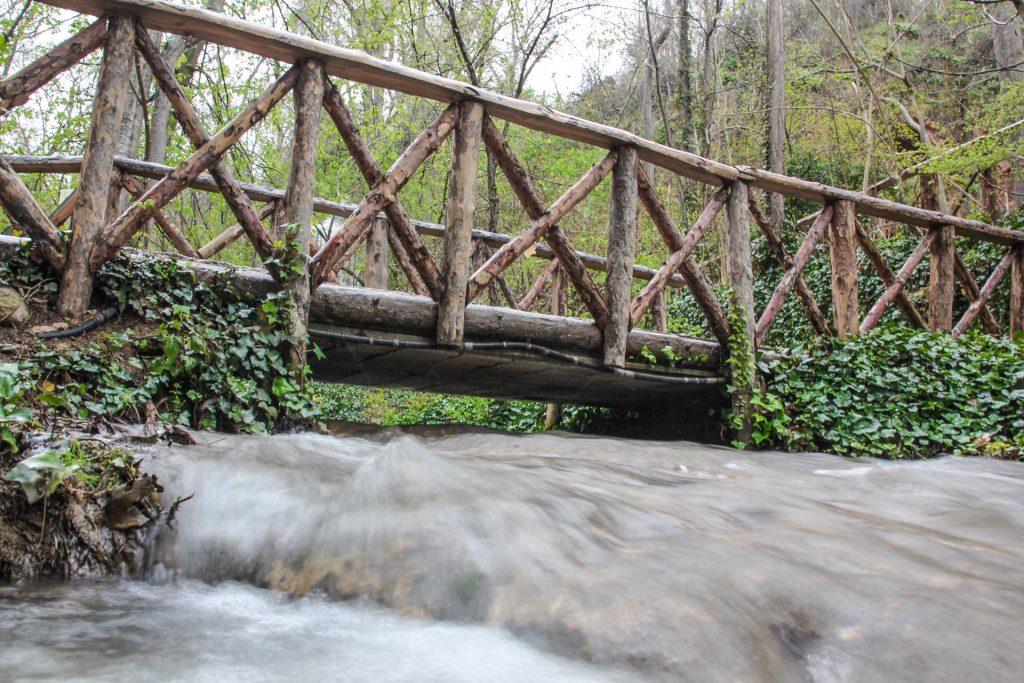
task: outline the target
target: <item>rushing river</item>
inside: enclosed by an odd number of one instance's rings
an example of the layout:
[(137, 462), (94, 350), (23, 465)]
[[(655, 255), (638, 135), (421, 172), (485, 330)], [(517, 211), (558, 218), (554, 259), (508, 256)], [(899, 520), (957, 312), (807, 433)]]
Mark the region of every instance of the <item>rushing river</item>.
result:
[(1024, 464), (975, 459), (901, 463), (847, 460), (825, 455), (752, 454), (689, 444), (551, 435), (521, 436), (432, 432), (409, 437), (379, 431), (370, 438), (312, 436), (210, 437), (206, 446), (154, 448), (145, 465), (166, 484), (165, 501), (195, 493), (155, 545), (148, 579), (0, 586), (0, 680), (48, 678), (86, 680), (589, 681), (1024, 681)]

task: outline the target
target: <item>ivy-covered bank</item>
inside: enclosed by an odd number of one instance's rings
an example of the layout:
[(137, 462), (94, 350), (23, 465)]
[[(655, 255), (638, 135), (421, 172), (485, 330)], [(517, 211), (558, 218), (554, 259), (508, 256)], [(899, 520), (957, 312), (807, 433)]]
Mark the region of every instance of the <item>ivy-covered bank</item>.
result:
[(124, 422), (144, 424), (143, 438), (190, 438), (175, 427), (250, 432), (310, 427), (318, 411), (306, 379), (289, 370), (286, 354), (292, 341), (283, 331), (284, 296), (255, 301), (234, 290), (226, 278), (205, 282), (170, 260), (133, 261), (126, 258), (107, 265), (97, 277), (98, 302), (116, 308), (115, 318), (92, 333), (40, 341), (33, 331), (67, 326), (51, 314), (57, 280), (55, 274), (23, 252), (0, 263), (0, 285), (16, 290), (33, 314), (28, 329), (0, 328), (0, 579), (121, 573), (137, 571), (150, 529), (172, 517), (179, 501), (159, 501), (160, 483), (139, 470), (133, 443), (117, 425)]
[(786, 352), (780, 359), (762, 363), (768, 386), (754, 398), (757, 408), (753, 438), (756, 444), (790, 450), (820, 450), (845, 455), (868, 455), (887, 458), (923, 458), (942, 454), (987, 455), (1024, 460), (1024, 343), (972, 333), (955, 339), (941, 332), (917, 331), (890, 325), (844, 342), (833, 339), (819, 339)]
[[(172, 260), (124, 260), (108, 264), (99, 274), (97, 290), (105, 303), (115, 305), (120, 316), (88, 335), (42, 342), (27, 333), (1, 332), (0, 360), (14, 378), (0, 415), (6, 457), (21, 450), (17, 433), (97, 432), (118, 421), (244, 432), (314, 428), (331, 420), (388, 425), (429, 424), (467, 424), (527, 433), (544, 429), (543, 404), (319, 384), (289, 371), (286, 352), (293, 341), (283, 331), (283, 295), (257, 300), (233, 289), (227, 277), (204, 281)], [(778, 359), (759, 364), (767, 383), (751, 392), (756, 414), (748, 447), (822, 451), (893, 458), (929, 457), (944, 453), (992, 455), (1019, 458), (1024, 448), (1024, 346), (1011, 341), (970, 334), (953, 341), (948, 335), (911, 331), (892, 324), (848, 342), (818, 339), (784, 351)], [(0, 281), (19, 290), (37, 313), (50, 310), (57, 283), (54, 275), (24, 252), (0, 263)], [(615, 424), (642, 421), (644, 415), (566, 405), (559, 428), (608, 433)], [(708, 417), (728, 425), (727, 413)]]

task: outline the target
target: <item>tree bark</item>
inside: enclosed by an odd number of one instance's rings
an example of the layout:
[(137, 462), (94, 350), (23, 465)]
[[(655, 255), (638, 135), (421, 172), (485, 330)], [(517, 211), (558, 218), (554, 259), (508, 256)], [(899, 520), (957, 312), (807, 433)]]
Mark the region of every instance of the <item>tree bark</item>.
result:
[(923, 259), (925, 254), (929, 251), (931, 244), (937, 237), (939, 228), (934, 228), (926, 233), (914, 251), (896, 275), (894, 281), (886, 289), (869, 311), (860, 328), (860, 333), (864, 334), (871, 330), (877, 324), (888, 307), (907, 284), (914, 270)]
[[(784, 45), (783, 0), (767, 0), (766, 35), (768, 92), (768, 125), (767, 164), (770, 171), (781, 174), (785, 173), (784, 158), (785, 126), (785, 68)], [(778, 193), (767, 193), (769, 222), (780, 235), (784, 227), (785, 209), (784, 196)]]
[[(551, 285), (550, 313), (556, 316), (565, 317), (567, 313), (567, 300), (569, 280), (560, 269), (554, 269)], [(555, 429), (560, 423), (562, 411), (562, 405), (558, 403), (548, 403), (546, 407), (545, 422), (545, 430)]]
[(63, 42), (10, 77), (0, 80), (0, 117), (16, 107), (26, 102), (33, 93), (61, 73), (74, 65), (101, 45), (107, 34), (107, 20), (101, 18), (79, 33)]
[(929, 328), (934, 331), (939, 330), (948, 332), (952, 329), (953, 302), (955, 291), (955, 234), (951, 226), (943, 226), (935, 229), (937, 237), (931, 242), (930, 253), (929, 302), (928, 310)]
[(308, 314), (311, 291), (309, 260), (317, 157), (323, 96), (324, 70), (322, 63), (312, 60), (305, 60), (298, 65), (299, 72), (294, 90), (295, 120), (294, 134), (288, 182), (283, 203), (283, 218), (289, 243), (280, 251), (295, 262), (282, 264), (282, 285), (289, 297), (288, 333), (292, 338), (289, 349), (289, 365), (298, 380), (304, 380), (301, 371), (306, 361)]
[(62, 236), (17, 174), (4, 159), (0, 159), (0, 203), (12, 218), (32, 240), (34, 246), (38, 248), (46, 260), (59, 272), (63, 269), (65, 261), (65, 244)]
[(680, 147), (685, 150), (694, 150), (692, 63), (692, 46), (690, 36), (690, 17), (689, 12), (690, 0), (677, 0), (678, 30), (678, 48), (677, 53), (678, 75), (677, 98), (681, 122)]
[(64, 316), (80, 316), (87, 310), (92, 295), (94, 267), (90, 264), (91, 254), (100, 237), (100, 232), (105, 224), (111, 185), (119, 176), (113, 165), (124, 105), (127, 98), (132, 63), (134, 19), (127, 15), (112, 15), (109, 21), (107, 38), (91, 120), (89, 137), (83, 158), (73, 218), (73, 230), (68, 249), (57, 301), (57, 311)]
[(732, 290), (732, 321), (731, 336), (728, 351), (731, 357), (732, 377), (732, 399), (733, 411), (739, 421), (735, 435), (737, 441), (747, 445), (751, 437), (753, 409), (752, 398), (758, 379), (756, 369), (756, 329), (754, 299), (754, 284), (750, 238), (748, 186), (740, 180), (730, 186), (725, 237), (727, 266)]
[[(160, 209), (184, 189), (203, 172), (216, 164), (223, 154), (249, 130), (263, 119), (277, 103), (292, 89), (298, 74), (298, 67), (293, 67), (247, 106), (187, 159), (180, 164), (167, 176), (149, 188), (143, 198), (133, 204), (110, 225), (105, 229), (93, 250), (90, 260), (93, 267), (97, 268), (115, 255), (120, 248), (127, 242), (144, 221), (150, 218), (155, 210)], [(238, 189), (238, 196), (245, 195)]]
[(383, 290), (388, 290), (388, 239), (389, 223), (386, 218), (378, 216), (368, 234), (365, 247), (365, 259), (363, 273), (363, 283), (365, 287)]
[(636, 236), (637, 198), (637, 153), (634, 147), (619, 148), (612, 174), (611, 201), (608, 235), (608, 255), (609, 267), (606, 282), (606, 299), (608, 306), (608, 317), (604, 332), (604, 350), (603, 361), (606, 366), (621, 367), (625, 366), (627, 341), (630, 325), (631, 288)]
[(1015, 255), (1012, 268), (1011, 293), (1009, 304), (1009, 326), (1011, 338), (1016, 338), (1024, 333), (1024, 247), (1017, 246), (1014, 251)]
[(853, 205), (849, 202), (835, 202), (829, 233), (831, 261), (834, 320), (837, 336), (843, 340), (857, 334), (859, 329), (858, 294), (857, 280), (858, 272), (856, 253), (857, 246), (856, 231), (856, 217)]
[(809, 231), (788, 268), (774, 291), (757, 324), (757, 344), (762, 343), (774, 319), (782, 308), (786, 298), (802, 279), (801, 274), (814, 251), (824, 237), (832, 218), (834, 207), (826, 206), (819, 215), (813, 226)]
[(484, 106), (478, 102), (466, 101), (459, 104), (459, 115), (455, 135), (451, 177), (446, 208), (446, 226), (442, 272), (444, 287), (438, 306), (437, 334), (436, 341), (439, 346), (461, 347), (464, 339), (465, 313), (467, 298), (467, 286), (472, 246), (473, 215), (475, 206), (475, 183), (478, 167)]
[(611, 170), (616, 161), (617, 151), (612, 151), (585, 173), (583, 177), (572, 186), (521, 234), (495, 252), (480, 269), (473, 273), (469, 285), (469, 295), (472, 300), (512, 263), (524, 253), (553, 227), (595, 188)]

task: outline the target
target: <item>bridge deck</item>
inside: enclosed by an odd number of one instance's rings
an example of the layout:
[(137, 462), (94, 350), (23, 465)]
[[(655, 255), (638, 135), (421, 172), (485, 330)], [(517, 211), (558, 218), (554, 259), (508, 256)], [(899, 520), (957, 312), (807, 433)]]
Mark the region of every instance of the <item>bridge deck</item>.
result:
[[(523, 399), (605, 406), (626, 406), (654, 402), (696, 402), (700, 405), (718, 405), (723, 399), (719, 346), (713, 341), (636, 329), (629, 333), (627, 351), (633, 358), (645, 347), (659, 355), (666, 346), (679, 361), (679, 369), (630, 362), (624, 372), (601, 367), (602, 333), (592, 321), (474, 304), (467, 307), (465, 321), (466, 342), (462, 350), (437, 348), (434, 342), (438, 304), (428, 298), (399, 292), (326, 284), (316, 289), (310, 305), (310, 335), (326, 355), (311, 365), (316, 380), (510, 399)], [(211, 262), (182, 259), (203, 279), (228, 271), (238, 289), (264, 295), (278, 288), (266, 271), (249, 268), (231, 268)]]
[[(366, 330), (319, 324), (311, 326), (311, 335), (326, 355), (323, 359), (311, 362), (314, 377), (321, 381), (508, 399), (520, 399), (621, 407), (653, 402), (699, 402), (708, 406), (722, 403), (723, 393), (717, 378), (710, 372), (693, 370), (685, 371), (657, 370), (638, 364), (630, 364), (624, 373), (614, 374), (608, 371), (576, 364), (567, 360), (514, 349), (482, 350), (459, 350), (432, 348), (403, 348), (379, 345), (391, 342), (430, 346), (432, 340), (387, 332), (373, 335), (378, 345), (355, 342), (351, 339), (368, 334)], [(573, 356), (584, 361), (599, 365), (599, 358)], [(346, 339), (328, 338), (331, 333), (344, 335)]]

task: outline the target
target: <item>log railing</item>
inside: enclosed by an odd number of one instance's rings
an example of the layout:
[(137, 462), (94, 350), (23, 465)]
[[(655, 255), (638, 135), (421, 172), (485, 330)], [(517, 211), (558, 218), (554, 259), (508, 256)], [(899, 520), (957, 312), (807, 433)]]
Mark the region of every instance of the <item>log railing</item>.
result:
[[(664, 326), (667, 287), (688, 289), (703, 313), (712, 333), (725, 351), (753, 355), (793, 292), (816, 334), (846, 337), (871, 330), (894, 303), (912, 326), (947, 330), (958, 336), (979, 319), (987, 332), (1001, 331), (988, 302), (1003, 278), (1011, 278), (1009, 333), (1024, 329), (1024, 234), (960, 217), (745, 166), (722, 164), (616, 129), (296, 35), (283, 33), (229, 16), (154, 0), (43, 0), (49, 4), (101, 17), (95, 23), (0, 83), (0, 117), (23, 103), (37, 90), (91, 52), (104, 48), (88, 140), (82, 158), (0, 156), (0, 205), (62, 276), (58, 307), (65, 315), (83, 312), (90, 298), (93, 274), (152, 221), (182, 255), (209, 259), (244, 236), (295, 304), (293, 327), (301, 338), (311, 290), (336, 277), (365, 242), (368, 286), (386, 287), (386, 252), (390, 252), (413, 292), (437, 302), (437, 345), (457, 348), (463, 345), (465, 306), (496, 290), (510, 306), (528, 309), (550, 288), (550, 310), (564, 315), (567, 285), (604, 335), (604, 363), (621, 368), (626, 362), (625, 339), (653, 308), (654, 326)], [(285, 63), (285, 72), (218, 131), (209, 132), (147, 31), (183, 34)], [(114, 151), (135, 54), (145, 62), (195, 151), (174, 168), (114, 156)], [(374, 158), (334, 81), (335, 77), (443, 102), (444, 108), (386, 171)], [(607, 154), (551, 203), (546, 202), (496, 124), (494, 118), (607, 150)], [(224, 161), (225, 153), (290, 93), (296, 107), (288, 186), (282, 191), (239, 182)], [(531, 222), (521, 234), (512, 237), (474, 229), (477, 163), (483, 149), (491, 155)], [(318, 198), (313, 191), (322, 112), (335, 128), (369, 189), (355, 206)], [(412, 219), (398, 197), (409, 180), (451, 136), (453, 150), (443, 226)], [(220, 193), (237, 222), (205, 245), (190, 245), (166, 207), (186, 189)], [(608, 176), (611, 189), (606, 257), (576, 251), (559, 224)], [(753, 188), (822, 204), (798, 249), (791, 255), (756, 203)], [(693, 224), (682, 230), (644, 168), (644, 163), (713, 187), (710, 199)], [(920, 231), (921, 243), (904, 265), (894, 273), (861, 218), (881, 219)], [(751, 217), (784, 273), (760, 316), (754, 309), (750, 227)], [(77, 188), (50, 214), (45, 213), (18, 173), (79, 173)], [(988, 241), (1006, 247), (1006, 254), (980, 287), (957, 251), (956, 237)], [(722, 226), (723, 273), (732, 290), (728, 301), (720, 301), (694, 253), (716, 224)], [(652, 271), (633, 262), (639, 205), (643, 207), (668, 252), (662, 267)], [(817, 248), (827, 244), (832, 271), (832, 321), (828, 320), (802, 274)], [(886, 289), (859, 321), (857, 249), (862, 250)], [(530, 255), (552, 260), (518, 300), (505, 277), (511, 264)], [(931, 268), (927, 320), (904, 291), (916, 266), (928, 255)], [(345, 218), (341, 226), (318, 245), (312, 234), (314, 212)], [(951, 320), (957, 279), (971, 304), (958, 323)], [(423, 238), (441, 237), (440, 263)], [(123, 188), (132, 200), (123, 211), (114, 200)], [(301, 267), (281, 268), (284, 257), (298, 259)], [(70, 218), (74, 224), (69, 236), (60, 229)], [(590, 273), (606, 272), (603, 287)], [(301, 345), (292, 360), (302, 362)]]

